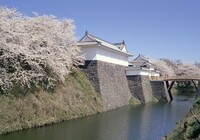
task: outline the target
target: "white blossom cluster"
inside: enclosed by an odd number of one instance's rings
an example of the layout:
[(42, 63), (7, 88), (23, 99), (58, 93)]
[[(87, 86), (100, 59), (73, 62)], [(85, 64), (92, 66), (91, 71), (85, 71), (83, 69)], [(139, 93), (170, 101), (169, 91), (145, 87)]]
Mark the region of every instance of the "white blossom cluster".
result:
[(200, 68), (194, 64), (192, 63), (184, 63), (180, 65), (176, 68), (178, 69), (175, 69), (175, 72), (177, 76), (183, 76), (187, 77), (200, 78)]
[(192, 63), (186, 63), (178, 62), (178, 64), (175, 60), (175, 62), (171, 61), (168, 59), (162, 59), (155, 62), (155, 63), (158, 68), (162, 73), (162, 76), (173, 77), (185, 77), (196, 78), (200, 78), (200, 67), (199, 67), (196, 65)]
[(79, 50), (76, 44), (76, 39), (74, 35), (74, 28), (73, 21), (69, 19), (59, 19), (53, 16), (46, 16), (48, 15), (40, 16), (36, 15), (32, 17), (25, 16), (18, 12), (14, 9), (9, 9), (4, 7), (0, 7), (0, 90), (5, 91), (11, 88), (15, 82), (16, 83), (23, 87), (24, 86), (29, 88), (33, 85), (37, 86), (38, 84), (42, 84), (46, 83), (46, 86), (50, 86), (57, 80), (64, 80), (65, 76), (70, 72), (70, 68), (74, 65), (78, 65), (81, 60), (78, 56)]
[(175, 76), (175, 72), (173, 67), (172, 67), (166, 62), (162, 60), (157, 60), (159, 61), (155, 61), (155, 64), (159, 70), (160, 70), (163, 77), (170, 77)]

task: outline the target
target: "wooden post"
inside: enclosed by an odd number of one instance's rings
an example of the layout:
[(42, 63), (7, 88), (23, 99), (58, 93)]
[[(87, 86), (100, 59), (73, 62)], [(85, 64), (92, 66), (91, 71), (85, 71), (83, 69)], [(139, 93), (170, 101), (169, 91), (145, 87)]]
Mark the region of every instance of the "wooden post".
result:
[(194, 81), (192, 79), (191, 81), (195, 87), (196, 90), (198, 90), (198, 88)]
[(174, 85), (175, 81), (172, 81), (169, 86), (168, 88), (168, 92), (170, 92), (173, 85)]
[[(174, 100), (173, 99), (173, 97), (171, 93), (171, 90), (170, 85), (172, 88), (173, 84), (171, 83), (169, 86), (169, 81), (166, 80), (166, 84), (168, 93), (170, 98), (170, 101)], [(171, 81), (173, 82), (175, 81)]]

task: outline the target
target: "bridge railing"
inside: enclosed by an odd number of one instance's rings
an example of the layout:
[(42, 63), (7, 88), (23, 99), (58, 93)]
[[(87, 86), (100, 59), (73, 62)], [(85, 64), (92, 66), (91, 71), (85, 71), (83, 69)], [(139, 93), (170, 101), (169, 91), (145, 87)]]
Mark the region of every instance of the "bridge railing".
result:
[(200, 82), (200, 77), (190, 76), (165, 76), (157, 77), (153, 76), (148, 78), (152, 81), (160, 81), (173, 79), (184, 80), (191, 80), (189, 79), (194, 80), (199, 80)]
[(153, 81), (163, 81), (164, 77), (158, 77), (152, 76), (148, 78), (150, 79), (148, 80)]
[(165, 80), (176, 79), (181, 80), (200, 80), (200, 77), (198, 76), (169, 76), (171, 77), (166, 77), (162, 79)]

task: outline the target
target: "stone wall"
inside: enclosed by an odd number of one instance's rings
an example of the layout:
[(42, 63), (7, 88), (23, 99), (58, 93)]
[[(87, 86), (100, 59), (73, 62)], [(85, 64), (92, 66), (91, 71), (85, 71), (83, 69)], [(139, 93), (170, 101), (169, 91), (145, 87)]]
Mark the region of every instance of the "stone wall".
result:
[(138, 99), (141, 103), (147, 103), (153, 101), (154, 97), (158, 99), (160, 101), (169, 101), (169, 96), (167, 93), (166, 88), (163, 81), (150, 81), (148, 76), (143, 76), (139, 75), (133, 76), (128, 76), (126, 77), (125, 71), (126, 67), (114, 64), (99, 61), (93, 60), (91, 61), (85, 61), (85, 65), (81, 67), (83, 71), (84, 71), (91, 82), (93, 86), (98, 93), (100, 93), (102, 99), (103, 105), (105, 111), (117, 108), (129, 104), (129, 99), (133, 96)]
[(88, 78), (92, 84), (93, 86), (96, 91), (96, 92), (100, 93), (100, 87), (98, 74), (97, 61), (85, 61), (85, 65), (84, 66), (80, 66), (80, 67), (85, 73)]
[(198, 89), (197, 93), (200, 97), (200, 81), (198, 81), (198, 87), (197, 91)]
[(145, 103), (151, 102), (153, 100), (153, 96), (152, 89), (149, 78), (149, 76), (141, 76), (142, 80), (143, 91), (145, 99)]
[(153, 98), (151, 86), (149, 79), (149, 77), (148, 76), (134, 75), (132, 76), (127, 76), (128, 84), (129, 84), (129, 88), (131, 92), (131, 94), (139, 100), (140, 100), (141, 103), (145, 103), (150, 102), (154, 99)]
[(168, 95), (166, 87), (164, 83), (164, 81), (151, 81), (150, 84), (151, 82), (152, 92), (154, 97), (158, 99), (158, 101), (165, 102), (170, 101), (169, 95)]
[(133, 96), (138, 99), (141, 103), (145, 103), (145, 99), (143, 93), (141, 78), (141, 76), (133, 75), (135, 76), (127, 76), (127, 78), (129, 86), (130, 91)]
[(130, 91), (132, 95), (136, 98), (142, 103), (147, 103), (153, 101), (155, 97), (158, 101), (165, 102), (170, 101), (169, 94), (168, 96), (166, 85), (165, 87), (164, 81), (150, 81), (148, 76), (135, 75), (133, 76), (127, 76), (127, 78), (129, 86)]
[(96, 91), (100, 93), (102, 98), (104, 109), (105, 111), (117, 108), (129, 104), (129, 100), (131, 96), (130, 90), (129, 89), (128, 84), (125, 73), (125, 69), (126, 67), (109, 63), (98, 61), (93, 61), (86, 61), (85, 65), (83, 68), (84, 71), (93, 85)]

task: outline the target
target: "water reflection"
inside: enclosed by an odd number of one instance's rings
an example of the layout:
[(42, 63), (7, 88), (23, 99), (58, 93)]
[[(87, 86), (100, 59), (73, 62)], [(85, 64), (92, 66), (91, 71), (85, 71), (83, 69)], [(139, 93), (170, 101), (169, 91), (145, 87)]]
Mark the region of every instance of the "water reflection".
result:
[(98, 132), (97, 135), (96, 139), (99, 140), (119, 140), (128, 139), (128, 124), (130, 123), (129, 118), (129, 111), (127, 111), (128, 108), (126, 107), (125, 107), (105, 113), (98, 116), (102, 119), (99, 120), (100, 127)]
[(46, 139), (51, 140), (109, 140), (158, 140), (169, 132), (175, 126), (176, 122), (180, 121), (185, 115), (189, 110), (192, 104), (193, 98), (185, 96), (178, 96), (170, 103), (150, 103), (145, 105), (131, 106), (127, 106), (108, 112), (96, 115), (78, 119), (74, 120), (66, 121), (58, 124), (45, 127), (31, 129), (17, 132), (6, 135), (0, 136), (0, 140), (42, 140)]

